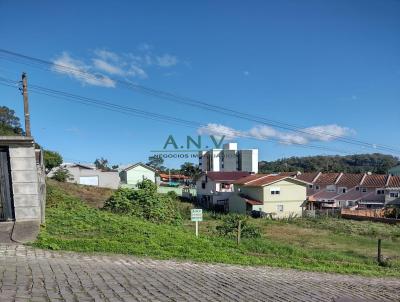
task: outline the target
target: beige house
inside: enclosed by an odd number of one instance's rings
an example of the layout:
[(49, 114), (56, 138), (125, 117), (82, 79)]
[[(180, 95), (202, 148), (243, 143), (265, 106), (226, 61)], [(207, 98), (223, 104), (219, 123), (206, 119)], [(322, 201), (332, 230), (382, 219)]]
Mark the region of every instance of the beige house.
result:
[(285, 175), (267, 174), (268, 175), (258, 174), (254, 174), (240, 179), (234, 183), (234, 192), (229, 199), (229, 212), (246, 214), (256, 212), (266, 214), (276, 218), (281, 218), (293, 216), (302, 217), (302, 207), (307, 197), (306, 194), (308, 183)]

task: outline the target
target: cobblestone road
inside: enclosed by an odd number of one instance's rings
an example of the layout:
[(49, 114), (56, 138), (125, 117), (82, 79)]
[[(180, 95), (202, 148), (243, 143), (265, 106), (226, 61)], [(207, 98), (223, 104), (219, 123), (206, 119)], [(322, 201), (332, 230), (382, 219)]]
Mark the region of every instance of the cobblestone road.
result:
[(185, 263), (144, 259), (128, 256), (115, 256), (87, 255), (75, 253), (46, 251), (18, 245), (1, 245), (0, 250), (0, 301), (308, 301), (332, 301), (332, 297), (363, 298), (356, 301), (400, 301), (400, 279), (382, 279), (296, 271), (264, 267), (249, 267)]

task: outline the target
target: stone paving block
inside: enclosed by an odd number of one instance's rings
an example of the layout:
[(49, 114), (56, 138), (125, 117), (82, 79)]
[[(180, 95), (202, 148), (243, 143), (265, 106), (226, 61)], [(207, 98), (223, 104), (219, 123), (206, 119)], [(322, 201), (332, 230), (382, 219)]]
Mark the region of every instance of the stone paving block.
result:
[(376, 278), (307, 272), (264, 267), (246, 267), (242, 266), (199, 264), (184, 262), (162, 261), (123, 256), (84, 255), (79, 253), (46, 251), (20, 245), (0, 245), (0, 301), (147, 301), (244, 301), (248, 302), (257, 301), (301, 301), (306, 302), (331, 301), (345, 297), (349, 299), (359, 298), (364, 301), (400, 301), (400, 280), (391, 278)]

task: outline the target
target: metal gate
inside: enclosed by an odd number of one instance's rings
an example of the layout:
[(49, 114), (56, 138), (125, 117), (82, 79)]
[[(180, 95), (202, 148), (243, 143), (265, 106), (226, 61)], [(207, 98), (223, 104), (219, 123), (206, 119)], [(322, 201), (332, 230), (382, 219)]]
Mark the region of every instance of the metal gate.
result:
[(11, 193), (11, 187), (10, 170), (8, 150), (4, 148), (0, 148), (0, 221), (10, 220), (14, 219), (14, 214), (12, 198)]

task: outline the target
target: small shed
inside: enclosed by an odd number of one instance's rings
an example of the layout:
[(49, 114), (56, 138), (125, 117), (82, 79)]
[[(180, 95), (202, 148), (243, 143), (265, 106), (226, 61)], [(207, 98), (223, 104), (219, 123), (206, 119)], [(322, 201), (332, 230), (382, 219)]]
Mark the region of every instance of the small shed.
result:
[(45, 212), (45, 199), (46, 191), (44, 167), (42, 153), (40, 149), (35, 149), (35, 144), (32, 137), (16, 136), (0, 136), (0, 228), (4, 229), (11, 229), (6, 226), (13, 223), (10, 234), (10, 239), (17, 241), (29, 241), (34, 239), (38, 233), (40, 224), (44, 222)]

